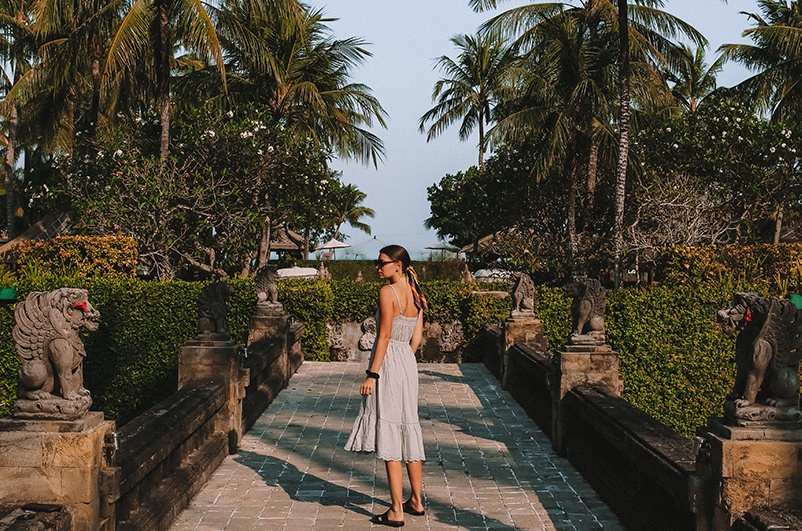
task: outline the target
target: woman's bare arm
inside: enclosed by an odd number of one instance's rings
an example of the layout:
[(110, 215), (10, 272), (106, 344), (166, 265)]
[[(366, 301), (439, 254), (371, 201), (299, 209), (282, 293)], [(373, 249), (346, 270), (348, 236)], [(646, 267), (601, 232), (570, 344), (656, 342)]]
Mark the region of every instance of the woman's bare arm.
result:
[[(379, 294), (379, 320), (375, 348), (375, 352), (369, 370), (372, 372), (378, 373), (382, 365), (391, 336), (392, 330), (392, 323), (395, 313), (394, 306), (395, 298), (391, 292), (392, 288), (388, 285), (381, 288)], [(360, 387), (360, 394), (364, 395), (368, 395), (372, 393), (376, 380), (368, 376)]]
[(410, 346), (414, 354), (420, 345), (422, 340), (423, 328), (423, 310), (419, 310), (417, 319), (414, 331), (412, 337), (410, 341)]

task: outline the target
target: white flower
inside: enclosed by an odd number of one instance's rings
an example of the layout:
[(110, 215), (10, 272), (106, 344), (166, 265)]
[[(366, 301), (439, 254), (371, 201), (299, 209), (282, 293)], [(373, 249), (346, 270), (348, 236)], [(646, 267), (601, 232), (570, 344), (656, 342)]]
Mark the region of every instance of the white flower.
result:
[(738, 136), (738, 141), (742, 141), (743, 139), (743, 137), (742, 136)]
[(672, 128), (671, 127), (667, 127), (666, 130), (667, 132), (671, 132), (672, 130)]
[(258, 155), (263, 155), (263, 150), (259, 149), (260, 150), (257, 150)]
[(226, 113), (229, 118), (233, 118), (234, 114), (233, 111), (230, 110)]
[(782, 143), (781, 146), (783, 148), (787, 147), (786, 146), (786, 143)]
[(103, 159), (104, 157), (104, 152), (102, 151), (98, 151), (97, 156), (98, 159)]
[(736, 122), (740, 122), (743, 120), (739, 117), (737, 117), (736, 120)]
[(253, 133), (249, 131), (242, 131), (244, 132), (240, 133), (241, 138), (248, 138), (253, 136)]
[(676, 149), (677, 148), (679, 147), (678, 144), (675, 143), (671, 146)]
[(274, 150), (273, 146), (268, 146), (267, 148), (267, 152), (269, 153), (273, 153)]
[(121, 149), (117, 149), (114, 153), (113, 157), (118, 157), (123, 155), (123, 151)]
[(205, 135), (207, 135), (212, 138), (213, 138), (217, 135), (216, 134), (213, 130), (207, 130), (205, 133)]
[(771, 153), (773, 153), (777, 150), (773, 147), (769, 147), (771, 148), (769, 149)]

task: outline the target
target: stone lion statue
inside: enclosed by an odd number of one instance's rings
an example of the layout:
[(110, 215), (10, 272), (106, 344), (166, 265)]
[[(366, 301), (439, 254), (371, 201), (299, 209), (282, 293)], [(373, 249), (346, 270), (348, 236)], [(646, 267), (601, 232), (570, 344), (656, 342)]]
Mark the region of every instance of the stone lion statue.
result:
[(258, 302), (265, 302), (278, 303), (278, 290), (277, 285), (279, 278), (276, 266), (267, 265), (258, 270), (255, 277), (255, 283), (257, 294), (257, 298)]
[(604, 342), (605, 338), (604, 327), (604, 320), (606, 296), (606, 291), (599, 281), (582, 276), (573, 276), (570, 282), (563, 288), (566, 296), (573, 298), (571, 309), (572, 313), (572, 331), (569, 337), (569, 342), (573, 343), (598, 342)]
[(61, 288), (50, 292), (31, 292), (24, 301), (18, 304), (15, 311), (16, 323), (12, 332), (21, 365), (18, 375), (17, 400), (14, 406), (13, 416), (23, 418), (73, 420), (84, 415), (92, 404), (90, 392), (83, 387), (83, 362), (86, 352), (79, 335), (81, 327), (93, 332), (98, 329), (100, 316), (88, 300), (87, 290), (72, 288)]
[(230, 335), (227, 324), (227, 303), (231, 295), (230, 289), (225, 281), (218, 281), (205, 286), (201, 291), (198, 300), (199, 322), (199, 337), (205, 339), (226, 340), (230, 338)]
[(737, 333), (735, 348), (736, 362), (736, 377), (734, 385), (725, 402), (725, 416), (732, 421), (802, 421), (802, 415), (799, 409), (800, 380), (798, 370), (802, 349), (802, 314), (790, 300), (773, 297), (768, 299), (755, 292), (736, 292), (733, 297), (733, 305), (717, 312), (716, 319), (725, 333), (732, 335)]
[(517, 276), (513, 290), (513, 305), (512, 316), (527, 314), (533, 315), (534, 303), (534, 284), (528, 274), (520, 272)]

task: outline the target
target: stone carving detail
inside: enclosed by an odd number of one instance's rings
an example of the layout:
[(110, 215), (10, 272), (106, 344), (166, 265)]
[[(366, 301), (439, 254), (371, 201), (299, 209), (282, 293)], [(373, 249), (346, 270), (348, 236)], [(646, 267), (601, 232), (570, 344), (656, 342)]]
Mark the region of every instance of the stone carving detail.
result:
[(363, 333), (358, 342), (358, 348), (362, 351), (371, 351), (376, 340), (377, 328), (375, 318), (369, 317), (364, 320), (361, 324), (361, 329)]
[(728, 422), (739, 424), (754, 422), (802, 421), (802, 413), (799, 408), (800, 382), (798, 370), (802, 349), (802, 314), (790, 300), (773, 297), (768, 300), (756, 292), (739, 292), (734, 294), (732, 305), (717, 312), (717, 320), (726, 334), (737, 334), (735, 349), (737, 373), (735, 383), (725, 402), (725, 417)]
[(326, 323), (327, 333), (327, 344), (330, 348), (339, 349), (344, 348), (345, 340), (343, 326), (341, 323)]
[(199, 325), (199, 339), (209, 340), (224, 341), (230, 339), (230, 335), (227, 323), (227, 303), (231, 295), (230, 289), (225, 281), (218, 281), (204, 287), (201, 292), (198, 299)]
[(330, 271), (328, 270), (323, 262), (321, 262), (318, 271), (318, 279), (323, 280), (331, 280), (332, 278)]
[(93, 332), (98, 329), (100, 316), (88, 300), (88, 293), (85, 289), (62, 288), (49, 292), (32, 292), (16, 307), (15, 314), (16, 323), (12, 333), (21, 364), (18, 376), (17, 400), (14, 405), (13, 416), (18, 418), (39, 419), (74, 420), (86, 414), (92, 403), (90, 392), (83, 387), (83, 362), (86, 352), (79, 335), (81, 327)]
[(534, 284), (528, 274), (524, 273), (518, 273), (513, 290), (513, 302), (512, 317), (534, 316), (533, 307), (534, 309)]
[(573, 298), (571, 309), (573, 326), (567, 344), (600, 344), (605, 342), (604, 320), (606, 296), (606, 291), (599, 281), (582, 276), (574, 276), (568, 284), (563, 288), (566, 296)]
[(452, 321), (454, 322), (442, 325), (442, 330), (441, 349), (446, 352), (452, 352), (456, 351), (462, 347), (464, 339), (463, 328), (460, 321)]
[(278, 289), (277, 285), (279, 278), (276, 266), (266, 265), (258, 270), (255, 277), (255, 285), (257, 293), (257, 304), (256, 313), (259, 315), (284, 315), (283, 305), (278, 300)]

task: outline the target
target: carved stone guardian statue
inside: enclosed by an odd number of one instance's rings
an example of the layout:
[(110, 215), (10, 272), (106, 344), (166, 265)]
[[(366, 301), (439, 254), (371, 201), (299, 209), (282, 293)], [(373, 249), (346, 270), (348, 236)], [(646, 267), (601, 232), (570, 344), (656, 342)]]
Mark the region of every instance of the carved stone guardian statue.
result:
[(198, 338), (204, 340), (225, 341), (230, 339), (230, 334), (227, 324), (227, 303), (231, 295), (230, 289), (226, 283), (222, 281), (218, 281), (204, 287), (201, 292), (198, 299), (199, 325), (199, 333)]
[(566, 296), (573, 298), (571, 309), (572, 315), (572, 331), (568, 339), (567, 344), (603, 344), (606, 339), (604, 327), (604, 320), (606, 296), (606, 291), (599, 281), (582, 276), (573, 276), (570, 282), (563, 288)]
[(737, 371), (735, 383), (725, 402), (725, 421), (735, 425), (753, 425), (757, 422), (802, 422), (802, 413), (799, 408), (800, 382), (798, 371), (802, 348), (802, 314), (790, 300), (773, 297), (767, 299), (756, 292), (739, 292), (734, 294), (732, 305), (717, 312), (716, 317), (724, 332), (731, 335), (737, 334), (735, 349)]
[(256, 312), (260, 315), (284, 315), (283, 305), (278, 300), (278, 289), (277, 285), (279, 278), (276, 266), (268, 265), (259, 269), (256, 274), (255, 281), (257, 296), (257, 305)]
[(512, 293), (513, 301), (512, 318), (525, 317), (534, 317), (534, 284), (528, 274), (524, 273), (518, 273)]
[(81, 327), (93, 332), (98, 329), (100, 316), (88, 300), (87, 290), (72, 288), (61, 288), (50, 292), (32, 292), (16, 307), (15, 314), (16, 323), (12, 332), (21, 365), (18, 375), (17, 401), (14, 406), (12, 415), (17, 418), (33, 419), (74, 420), (83, 416), (87, 413), (92, 403), (90, 392), (83, 387), (83, 362), (86, 352), (79, 335)]

